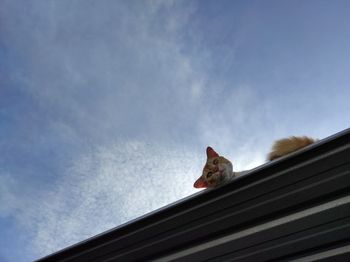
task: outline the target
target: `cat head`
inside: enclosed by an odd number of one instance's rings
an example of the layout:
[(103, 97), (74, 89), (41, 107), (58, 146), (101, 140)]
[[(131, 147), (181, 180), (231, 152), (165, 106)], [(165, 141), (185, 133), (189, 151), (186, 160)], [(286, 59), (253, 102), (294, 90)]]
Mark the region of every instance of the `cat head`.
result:
[(202, 175), (198, 178), (194, 184), (194, 188), (212, 188), (217, 186), (221, 184), (224, 180), (224, 179), (229, 177), (233, 172), (233, 168), (231, 162), (214, 151), (211, 147), (207, 147), (206, 152), (207, 156), (207, 160), (202, 172)]

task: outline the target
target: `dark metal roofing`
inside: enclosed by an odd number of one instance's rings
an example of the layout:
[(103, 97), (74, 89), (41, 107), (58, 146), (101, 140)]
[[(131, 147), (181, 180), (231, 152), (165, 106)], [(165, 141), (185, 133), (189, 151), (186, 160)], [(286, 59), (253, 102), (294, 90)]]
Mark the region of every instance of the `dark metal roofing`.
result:
[(204, 191), (102, 234), (38, 260), (42, 262), (56, 261), (83, 262), (118, 261), (305, 261), (350, 261), (350, 128), (288, 156), (260, 166), (251, 172), (220, 188)]

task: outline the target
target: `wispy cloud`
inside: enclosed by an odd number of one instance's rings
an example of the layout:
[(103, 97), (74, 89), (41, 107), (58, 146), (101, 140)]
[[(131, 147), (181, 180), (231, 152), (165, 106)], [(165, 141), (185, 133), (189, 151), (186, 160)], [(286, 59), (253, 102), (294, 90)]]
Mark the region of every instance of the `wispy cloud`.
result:
[(203, 160), (187, 148), (180, 148), (173, 145), (166, 149), (156, 145), (148, 145), (143, 142), (134, 141), (117, 143), (108, 147), (101, 147), (96, 151), (84, 153), (62, 176), (59, 180), (46, 188), (41, 190), (37, 195), (29, 197), (14, 191), (14, 186), (20, 186), (9, 177), (2, 176), (1, 185), (6, 191), (1, 190), (1, 197), (6, 205), (1, 207), (1, 214), (13, 217), (18, 221), (24, 231), (32, 235), (33, 240), (27, 248), (33, 251), (36, 257), (45, 255), (109, 229), (196, 192), (192, 187), (193, 182), (199, 173)]
[(203, 159), (198, 159), (197, 152), (181, 146), (191, 139), (190, 130), (197, 128), (195, 118), (205, 87), (205, 77), (195, 67), (190, 57), (183, 52), (181, 42), (181, 32), (193, 8), (178, 1), (120, 2), (110, 1), (96, 5), (94, 1), (80, 2), (63, 1), (33, 2), (29, 4), (4, 1), (0, 13), (7, 25), (1, 28), (2, 44), (7, 50), (8, 60), (17, 68), (7, 67), (8, 79), (6, 83), (8, 90), (16, 90), (17, 97), (22, 97), (21, 107), (16, 99), (10, 107), (1, 108), (1, 112), (17, 120), (6, 123), (10, 128), (5, 140), (0, 143), (2, 152), (7, 155), (6, 169), (1, 170), (0, 215), (15, 220), (19, 230), (28, 236), (27, 251), (31, 259), (48, 254), (104, 231), (195, 192), (192, 186), (194, 180), (200, 173)]
[[(20, 63), (16, 71), (11, 71), (13, 81), (22, 92), (28, 94), (36, 106), (37, 114), (50, 116), (38, 121), (42, 124), (58, 125), (76, 138), (88, 137), (91, 142), (101, 143), (108, 142), (121, 136), (143, 136), (148, 137), (156, 135), (161, 139), (168, 139), (174, 135), (174, 130), (186, 126), (190, 126), (195, 113), (194, 107), (198, 102), (205, 83), (204, 75), (193, 67), (193, 61), (182, 50), (181, 40), (183, 27), (192, 11), (191, 5), (184, 5), (181, 1), (117, 2), (111, 1), (96, 5), (88, 1), (81, 4), (64, 1), (57, 2), (51, 1), (26, 7), (12, 2), (6, 2), (3, 15), (11, 30), (4, 32), (6, 45), (14, 47), (8, 51), (23, 50), (20, 54), (10, 58), (18, 58)], [(20, 23), (9, 14), (20, 13)]]

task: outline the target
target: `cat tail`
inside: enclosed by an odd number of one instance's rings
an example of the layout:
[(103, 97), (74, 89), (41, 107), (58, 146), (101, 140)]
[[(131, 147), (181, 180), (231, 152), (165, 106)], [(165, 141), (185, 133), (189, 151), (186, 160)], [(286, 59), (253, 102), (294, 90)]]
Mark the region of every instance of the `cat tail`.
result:
[(286, 155), (293, 152), (305, 147), (317, 141), (317, 140), (306, 136), (298, 137), (293, 136), (288, 138), (278, 140), (274, 143), (270, 152), (268, 155), (268, 160), (273, 160)]

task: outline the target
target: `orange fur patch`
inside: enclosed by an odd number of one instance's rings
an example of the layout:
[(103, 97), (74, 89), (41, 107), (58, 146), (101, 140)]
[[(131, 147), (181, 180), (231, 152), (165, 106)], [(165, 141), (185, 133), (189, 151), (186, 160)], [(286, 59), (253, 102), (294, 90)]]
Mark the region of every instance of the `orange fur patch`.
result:
[(268, 155), (268, 160), (273, 160), (293, 152), (298, 150), (311, 144), (315, 142), (315, 139), (305, 136), (301, 137), (297, 137), (293, 136), (288, 138), (278, 140), (274, 143), (270, 152)]

